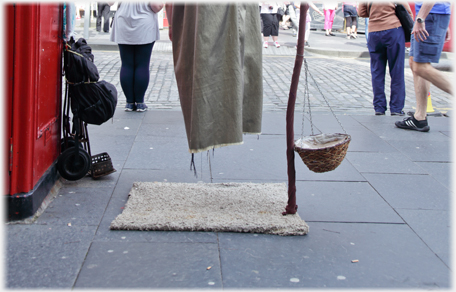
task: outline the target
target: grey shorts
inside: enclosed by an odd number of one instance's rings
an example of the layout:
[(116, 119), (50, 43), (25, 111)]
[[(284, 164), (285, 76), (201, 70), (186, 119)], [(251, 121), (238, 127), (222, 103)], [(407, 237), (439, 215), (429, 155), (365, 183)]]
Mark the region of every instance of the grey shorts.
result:
[(414, 35), (411, 36), (411, 46), (409, 56), (413, 57), (414, 62), (423, 63), (438, 63), (439, 61), (445, 40), (446, 32), (449, 26), (450, 18), (450, 14), (429, 14), (425, 20), (425, 27), (429, 35), (425, 41), (416, 42)]

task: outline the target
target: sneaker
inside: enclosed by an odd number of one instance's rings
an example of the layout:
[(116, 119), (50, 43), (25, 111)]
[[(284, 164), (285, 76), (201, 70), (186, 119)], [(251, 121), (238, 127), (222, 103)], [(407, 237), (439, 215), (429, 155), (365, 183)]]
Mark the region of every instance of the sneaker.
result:
[(419, 121), (414, 118), (414, 116), (410, 116), (412, 117), (405, 118), (403, 121), (399, 121), (395, 122), (396, 127), (404, 129), (414, 130), (423, 132), (427, 132), (431, 129), (428, 125), (427, 119), (422, 121)]
[(305, 47), (310, 47), (309, 43), (306, 41), (305, 43)]
[(296, 29), (293, 29), (292, 34), (293, 37), (296, 37), (297, 33)]
[(377, 116), (381, 115), (385, 115), (385, 112), (375, 112), (376, 117)]
[(125, 111), (135, 111), (136, 109), (135, 103), (127, 103), (125, 107)]
[(146, 111), (148, 107), (147, 106), (145, 103), (137, 103), (136, 107), (136, 111), (141, 112), (142, 112)]
[(265, 47), (263, 48), (268, 48), (268, 42), (265, 41), (263, 45)]
[(277, 42), (274, 43), (277, 48), (281, 47), (279, 46), (281, 45)]
[(347, 34), (346, 39), (351, 39), (351, 37), (352, 36), (348, 35)]
[(403, 111), (399, 112), (391, 112), (391, 116), (404, 116), (405, 114), (405, 112)]

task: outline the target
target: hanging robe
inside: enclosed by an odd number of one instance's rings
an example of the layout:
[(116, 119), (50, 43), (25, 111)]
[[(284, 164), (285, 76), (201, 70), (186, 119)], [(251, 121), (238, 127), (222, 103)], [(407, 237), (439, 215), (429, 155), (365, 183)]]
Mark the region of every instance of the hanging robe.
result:
[(262, 105), (263, 101), (262, 66), (262, 45), (258, 4), (248, 3), (211, 4), (207, 3), (193, 4), (174, 4), (172, 23), (174, 68), (185, 125), (190, 153), (196, 153), (214, 148), (243, 143), (243, 133), (261, 134)]

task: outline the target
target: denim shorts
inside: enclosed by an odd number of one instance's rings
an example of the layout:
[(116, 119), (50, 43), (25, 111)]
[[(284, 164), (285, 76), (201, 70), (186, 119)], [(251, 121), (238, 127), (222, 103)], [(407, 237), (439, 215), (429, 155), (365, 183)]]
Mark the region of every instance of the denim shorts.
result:
[(410, 51), (408, 55), (413, 57), (414, 62), (423, 63), (438, 63), (439, 61), (445, 40), (446, 32), (449, 26), (450, 18), (450, 14), (429, 14), (425, 20), (425, 27), (429, 35), (425, 41), (416, 42), (414, 35), (411, 36), (411, 46)]

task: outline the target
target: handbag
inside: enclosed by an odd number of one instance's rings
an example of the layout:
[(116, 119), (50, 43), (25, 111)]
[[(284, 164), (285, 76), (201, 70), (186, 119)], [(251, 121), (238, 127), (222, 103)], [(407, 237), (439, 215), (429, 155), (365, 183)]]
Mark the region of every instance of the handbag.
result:
[(405, 42), (410, 42), (411, 38), (411, 33), (413, 29), (413, 24), (414, 26), (413, 20), (405, 8), (402, 4), (396, 4), (396, 8), (395, 9), (396, 15), (400, 21), (401, 24), (404, 31), (405, 37)]

